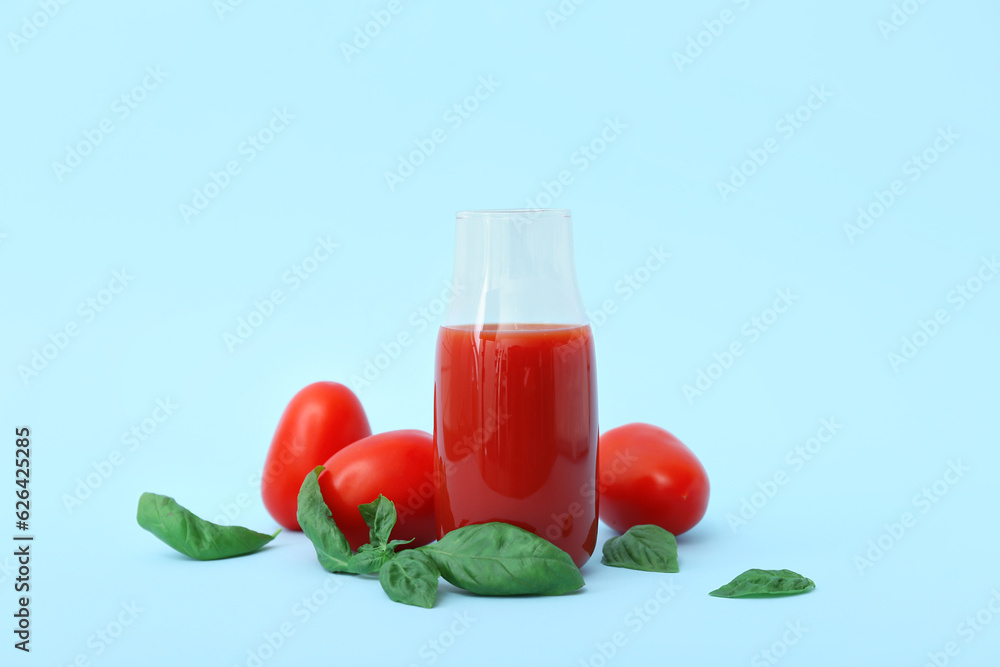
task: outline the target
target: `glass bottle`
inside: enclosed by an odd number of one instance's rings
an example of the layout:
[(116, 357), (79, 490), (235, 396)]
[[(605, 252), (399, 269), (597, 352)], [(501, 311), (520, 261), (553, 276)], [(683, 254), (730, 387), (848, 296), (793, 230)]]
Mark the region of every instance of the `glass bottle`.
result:
[(500, 520), (530, 530), (567, 551), (577, 565), (583, 565), (595, 548), (598, 517), (596, 479), (598, 428), (595, 357), (592, 334), (576, 281), (570, 211), (562, 209), (462, 211), (458, 212), (453, 283), (458, 294), (450, 305), (438, 336), (434, 395), (437, 492), (435, 502), (438, 536), (466, 525)]

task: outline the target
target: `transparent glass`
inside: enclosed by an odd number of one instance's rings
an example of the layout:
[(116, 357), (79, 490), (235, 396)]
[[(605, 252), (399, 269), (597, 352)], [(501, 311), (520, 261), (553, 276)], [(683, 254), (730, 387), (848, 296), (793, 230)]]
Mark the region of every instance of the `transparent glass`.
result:
[(598, 434), (596, 376), (593, 338), (577, 284), (573, 254), (571, 213), (566, 209), (465, 211), (458, 213), (453, 283), (457, 292), (438, 335), (435, 381), (436, 514), (439, 537), (456, 528), (475, 523), (502, 521), (530, 530), (566, 550), (579, 566), (594, 552), (597, 529), (596, 459)]

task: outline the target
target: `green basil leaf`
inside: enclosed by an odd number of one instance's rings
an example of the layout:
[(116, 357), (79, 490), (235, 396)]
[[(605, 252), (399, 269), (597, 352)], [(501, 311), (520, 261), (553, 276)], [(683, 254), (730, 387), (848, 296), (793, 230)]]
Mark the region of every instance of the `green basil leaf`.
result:
[(200, 518), (179, 504), (171, 497), (147, 492), (142, 494), (138, 503), (137, 518), (138, 524), (165, 543), (181, 553), (198, 560), (213, 560), (246, 555), (257, 551), (276, 537), (280, 529), (272, 535), (263, 534), (238, 526), (222, 526)]
[(365, 522), (370, 528), (370, 543), (375, 546), (379, 546), (387, 544), (391, 532), (397, 520), (397, 514), (393, 503), (381, 493), (375, 500), (369, 503), (359, 505), (359, 510)]
[(324, 466), (318, 466), (305, 477), (300, 490), (297, 502), (297, 519), (303, 531), (313, 544), (320, 564), (329, 572), (346, 572), (351, 558), (351, 551), (349, 543), (332, 518), (332, 515), (323, 498), (318, 483), (318, 476), (324, 470)]
[(602, 563), (608, 566), (655, 572), (675, 573), (679, 571), (676, 540), (673, 534), (656, 525), (639, 525), (631, 528), (622, 535), (607, 540), (603, 547)]
[(396, 547), (401, 545), (406, 544), (413, 542), (416, 538), (411, 538), (407, 540), (391, 540), (386, 546), (386, 547), (394, 550)]
[(570, 592), (583, 587), (584, 581), (579, 570), (567, 553), (546, 540), (518, 527), (505, 523), (493, 522), (462, 527), (447, 533), (439, 542), (417, 548), (432, 559), (443, 577), (457, 587), (482, 595), (556, 595)]
[(435, 604), (438, 585), (439, 572), (433, 560), (419, 550), (408, 550), (401, 553), (384, 565), (379, 573), (379, 581), (387, 596), (393, 601), (426, 608), (431, 608)]
[(395, 556), (395, 547), (411, 542), (415, 539), (387, 541), (397, 519), (393, 502), (380, 494), (376, 500), (366, 504), (359, 505), (359, 510), (364, 520), (370, 529), (370, 542), (359, 547), (358, 553), (351, 557), (347, 566), (347, 571), (358, 574), (378, 572)]
[(365, 574), (380, 571), (383, 565), (388, 562), (396, 555), (392, 550), (385, 547), (375, 547), (368, 549), (363, 548), (371, 545), (363, 545), (356, 554), (351, 557), (348, 563), (347, 571), (356, 574)]
[(808, 592), (815, 588), (815, 582), (795, 572), (786, 569), (776, 570), (750, 569), (739, 575), (729, 583), (709, 593), (711, 596), (730, 598), (753, 596), (791, 595)]

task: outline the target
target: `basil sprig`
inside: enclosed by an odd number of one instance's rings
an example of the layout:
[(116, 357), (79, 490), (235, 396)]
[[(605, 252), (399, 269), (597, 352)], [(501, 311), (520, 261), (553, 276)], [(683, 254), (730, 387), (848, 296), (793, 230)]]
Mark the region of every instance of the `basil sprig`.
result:
[(774, 570), (750, 569), (737, 576), (729, 583), (708, 594), (717, 597), (731, 598), (755, 596), (774, 596), (798, 594), (808, 592), (815, 588), (815, 584), (812, 580), (788, 569)]
[(603, 547), (602, 564), (609, 566), (652, 572), (678, 573), (679, 569), (676, 540), (673, 534), (656, 525), (647, 524), (634, 526), (620, 536), (607, 540)]
[(305, 477), (300, 490), (297, 502), (297, 520), (304, 533), (313, 544), (320, 564), (329, 572), (346, 572), (352, 556), (350, 546), (346, 538), (337, 526), (319, 488), (318, 476), (326, 468), (318, 466)]
[(412, 542), (413, 538), (409, 540), (387, 540), (397, 520), (397, 514), (393, 502), (380, 494), (376, 500), (370, 503), (359, 505), (359, 510), (370, 531), (370, 543), (361, 546), (348, 563), (348, 572), (361, 574), (377, 572), (395, 556), (395, 547)]
[(340, 530), (323, 498), (317, 479), (325, 468), (319, 465), (305, 477), (298, 496), (297, 519), (305, 534), (313, 544), (320, 564), (329, 572), (344, 572), (362, 574), (378, 572), (395, 554), (395, 547), (413, 540), (387, 540), (397, 520), (397, 515), (393, 503), (382, 495), (370, 503), (359, 505), (359, 511), (370, 529), (370, 542), (360, 547), (354, 555), (346, 538)]
[(389, 536), (397, 520), (397, 514), (393, 503), (381, 493), (374, 501), (357, 506), (364, 521), (369, 527), (370, 543), (375, 546), (385, 545), (388, 541)]
[(395, 548), (414, 540), (388, 540), (398, 518), (392, 501), (381, 495), (370, 503), (359, 505), (359, 510), (369, 529), (369, 542), (352, 554), (348, 542), (336, 525), (319, 489), (318, 478), (324, 467), (319, 466), (306, 476), (299, 494), (297, 518), (307, 537), (313, 542), (321, 565), (330, 572), (377, 573), (383, 589), (392, 601), (429, 608), (435, 604), (439, 576), (458, 587), (482, 595), (558, 595), (576, 590), (585, 585), (582, 576), (569, 555), (546, 540), (516, 526), (498, 522), (462, 527), (447, 534), (439, 542), (395, 554)]
[(222, 526), (200, 518), (168, 496), (147, 492), (142, 494), (138, 502), (137, 521), (140, 526), (177, 551), (197, 560), (214, 560), (246, 555), (257, 551), (276, 537), (280, 529), (270, 536), (239, 526)]

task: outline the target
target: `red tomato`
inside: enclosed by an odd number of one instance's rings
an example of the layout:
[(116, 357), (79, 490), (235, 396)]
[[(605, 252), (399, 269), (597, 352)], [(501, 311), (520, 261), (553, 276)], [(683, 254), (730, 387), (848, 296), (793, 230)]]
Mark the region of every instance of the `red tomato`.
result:
[(294, 396), (282, 414), (266, 458), (262, 479), (262, 496), (265, 507), (274, 519), (287, 529), (300, 530), (296, 517), (297, 497), (303, 480), (307, 474), (334, 454), (353, 442), (371, 435), (369, 423), (360, 401), (350, 389), (342, 384), (330, 382), (316, 382), (302, 389)]
[(648, 424), (632, 423), (607, 431), (599, 437), (598, 452), (599, 506), (601, 519), (616, 531), (623, 532), (635, 525), (655, 524), (676, 535), (682, 534), (696, 525), (706, 513), (709, 497), (709, 481), (704, 467), (691, 451), (667, 430)]
[(369, 541), (369, 530), (362, 518), (357, 506), (374, 501), (380, 493), (393, 502), (397, 511), (397, 522), (389, 539), (415, 539), (408, 547), (422, 546), (437, 538), (434, 510), (434, 444), (431, 434), (418, 430), (397, 430), (374, 435), (359, 441), (330, 457), (318, 479), (321, 491), (334, 520), (354, 550)]

